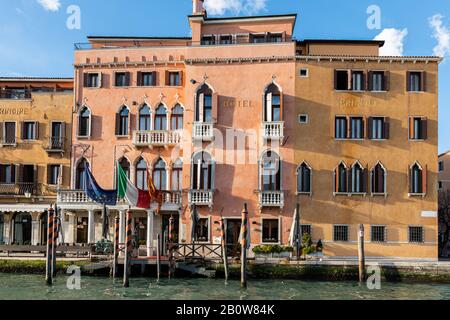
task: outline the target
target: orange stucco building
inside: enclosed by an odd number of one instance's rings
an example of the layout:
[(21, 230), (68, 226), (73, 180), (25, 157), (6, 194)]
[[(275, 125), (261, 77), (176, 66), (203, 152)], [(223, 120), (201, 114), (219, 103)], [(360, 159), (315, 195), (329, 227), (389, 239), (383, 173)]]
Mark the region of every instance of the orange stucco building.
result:
[[(83, 171), (88, 163), (100, 185), (105, 188), (115, 188), (115, 162), (119, 161), (134, 184), (145, 190), (147, 168), (158, 188), (173, 191), (165, 200), (159, 213), (155, 203), (149, 211), (131, 207), (135, 231), (141, 242), (144, 255), (153, 255), (157, 233), (167, 237), (168, 218), (175, 217), (176, 241), (191, 244), (191, 209), (196, 205), (200, 218), (195, 234), (197, 242), (220, 243), (219, 220), (221, 214), (226, 220), (226, 240), (232, 255), (239, 236), (241, 212), (244, 203), (249, 204), (251, 244), (288, 244), (296, 204), (300, 203), (302, 229), (324, 243), (324, 254), (332, 256), (356, 256), (356, 227), (362, 223), (367, 226), (368, 256), (409, 257), (431, 259), (437, 258), (437, 189), (437, 76), (439, 59), (435, 57), (380, 57), (378, 51), (383, 41), (349, 41), (293, 40), (296, 14), (226, 18), (209, 18), (200, 0), (195, 0), (189, 21), (193, 36), (180, 38), (120, 37), (89, 37), (89, 45), (78, 45), (75, 55), (75, 109), (73, 115), (72, 179), (70, 190), (60, 190), (57, 203), (73, 220), (70, 242), (93, 243), (101, 238), (101, 206), (94, 203), (81, 191)], [(109, 208), (112, 215), (119, 215), (123, 243), (126, 202)]]

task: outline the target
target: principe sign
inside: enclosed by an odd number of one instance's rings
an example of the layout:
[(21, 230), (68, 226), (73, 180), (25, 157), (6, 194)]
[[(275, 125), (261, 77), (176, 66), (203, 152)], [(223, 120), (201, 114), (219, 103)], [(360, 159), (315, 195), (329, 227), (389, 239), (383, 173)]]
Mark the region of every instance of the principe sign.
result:
[(16, 116), (27, 115), (30, 113), (30, 109), (28, 108), (14, 108), (0, 107), (0, 115), (11, 115)]

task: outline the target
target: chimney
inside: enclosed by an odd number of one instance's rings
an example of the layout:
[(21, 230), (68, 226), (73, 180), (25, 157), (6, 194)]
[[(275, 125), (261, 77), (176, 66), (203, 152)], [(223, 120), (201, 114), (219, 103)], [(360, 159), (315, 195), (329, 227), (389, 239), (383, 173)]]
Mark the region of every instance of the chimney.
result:
[(193, 14), (196, 15), (202, 15), (206, 16), (206, 11), (204, 7), (204, 0), (193, 0)]

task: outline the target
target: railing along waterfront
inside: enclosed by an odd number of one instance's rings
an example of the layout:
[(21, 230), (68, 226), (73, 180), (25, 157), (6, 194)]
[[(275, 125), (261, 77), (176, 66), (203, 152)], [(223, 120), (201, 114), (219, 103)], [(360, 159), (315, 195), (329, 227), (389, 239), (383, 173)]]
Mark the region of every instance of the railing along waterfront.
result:
[(193, 129), (193, 139), (196, 140), (210, 141), (213, 139), (214, 135), (213, 125), (212, 123), (194, 122)]
[(262, 127), (263, 132), (262, 134), (264, 139), (280, 139), (284, 138), (284, 122), (263, 122)]
[(133, 137), (133, 144), (137, 146), (163, 146), (176, 145), (181, 143), (182, 137), (182, 131), (178, 130), (174, 131), (162, 131), (152, 130), (150, 131), (135, 131)]
[(259, 194), (259, 202), (261, 207), (284, 207), (284, 192), (282, 191), (260, 191)]

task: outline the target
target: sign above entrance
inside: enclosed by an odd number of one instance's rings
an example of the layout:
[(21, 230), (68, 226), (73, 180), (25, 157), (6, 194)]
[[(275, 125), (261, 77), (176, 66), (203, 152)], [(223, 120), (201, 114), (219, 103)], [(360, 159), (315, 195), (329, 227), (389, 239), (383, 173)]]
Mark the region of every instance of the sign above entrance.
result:
[(0, 107), (0, 115), (14, 115), (18, 116), (23, 115), (27, 115), (30, 113), (30, 109), (28, 108), (14, 108)]

